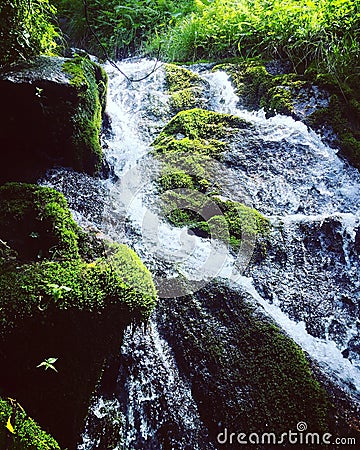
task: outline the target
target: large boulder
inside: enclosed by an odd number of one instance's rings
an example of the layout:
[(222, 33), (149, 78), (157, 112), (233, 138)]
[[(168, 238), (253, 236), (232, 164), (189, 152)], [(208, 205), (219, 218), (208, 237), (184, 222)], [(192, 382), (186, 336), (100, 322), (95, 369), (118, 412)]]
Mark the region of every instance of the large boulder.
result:
[[(0, 220), (0, 368), (0, 395), (15, 398), (42, 427), (53, 435), (62, 447), (74, 449), (83, 427), (91, 396), (102, 375), (104, 364), (118, 352), (124, 330), (130, 324), (137, 324), (147, 319), (155, 304), (156, 293), (150, 274), (133, 251), (124, 245), (100, 241), (80, 229), (72, 219), (65, 198), (53, 189), (20, 183), (8, 183), (0, 188), (0, 208), (2, 213)], [(6, 447), (0, 430), (0, 449)], [(0, 401), (0, 426), (7, 417), (2, 417)], [(24, 445), (21, 449), (31, 449), (36, 447)]]
[(0, 94), (3, 106), (0, 112), (0, 146), (2, 166), (0, 177), (0, 184), (9, 181), (20, 181), (33, 182), (48, 169), (55, 166), (71, 167), (95, 175), (102, 167), (102, 153), (99, 138), (106, 98), (107, 75), (102, 68), (86, 57), (75, 56), (75, 58), (41, 57), (32, 62), (26, 62), (0, 74)]

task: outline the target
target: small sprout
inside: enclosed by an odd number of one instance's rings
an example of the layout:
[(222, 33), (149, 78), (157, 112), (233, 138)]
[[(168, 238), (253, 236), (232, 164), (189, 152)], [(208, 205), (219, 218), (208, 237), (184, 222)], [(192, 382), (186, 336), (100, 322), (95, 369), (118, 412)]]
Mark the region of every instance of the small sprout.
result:
[(49, 368), (55, 371), (56, 372), (58, 372), (54, 365), (53, 365), (58, 359), (59, 358), (55, 358), (51, 357), (46, 359), (37, 366), (37, 368), (44, 367), (46, 371)]
[(33, 233), (32, 231), (29, 235), (30, 237), (35, 239), (38, 238), (39, 238), (39, 233), (33, 231)]
[(55, 284), (53, 283), (49, 283), (47, 286), (49, 287), (51, 291), (51, 295), (52, 295), (55, 301), (57, 301), (63, 298), (63, 294), (64, 292), (68, 292), (72, 290), (70, 287), (62, 285)]
[(8, 419), (6, 426), (7, 429), (13, 434), (15, 434), (15, 432), (10, 420), (11, 419), (11, 415)]
[(36, 87), (35, 90), (36, 90), (35, 95), (40, 98), (41, 98), (43, 90), (42, 88)]

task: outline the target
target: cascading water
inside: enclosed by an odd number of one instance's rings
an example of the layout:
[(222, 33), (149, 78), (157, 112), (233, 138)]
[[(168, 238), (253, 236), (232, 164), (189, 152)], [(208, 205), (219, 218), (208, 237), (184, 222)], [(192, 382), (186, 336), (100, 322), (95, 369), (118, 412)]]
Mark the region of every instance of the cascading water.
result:
[[(211, 73), (205, 65), (192, 68), (209, 84), (210, 91), (205, 102), (210, 110), (237, 115), (253, 125), (251, 137), (234, 139), (220, 168), (225, 196), (242, 202), (245, 196), (250, 205), (269, 217), (274, 227), (268, 256), (250, 272), (240, 273), (236, 267), (236, 257), (221, 246), (215, 252), (217, 264), (209, 264), (215, 250), (209, 240), (188, 234), (186, 229), (174, 228), (160, 218), (154, 202), (155, 188), (151, 181), (157, 173), (157, 164), (149, 153), (151, 143), (171, 116), (162, 67), (140, 83), (131, 83), (108, 64), (109, 84), (108, 112), (111, 119), (111, 131), (104, 139), (107, 159), (114, 168), (115, 177), (105, 181), (93, 181), (88, 177), (64, 170), (53, 171), (44, 182), (64, 192), (77, 219), (81, 224), (94, 226), (104, 234), (133, 247), (158, 279), (178, 273), (202, 285), (215, 276), (226, 279), (264, 309), (292, 338), (318, 362), (322, 369), (356, 400), (360, 386), (359, 286), (360, 218), (360, 174), (337, 156), (335, 151), (323, 144), (320, 138), (303, 124), (289, 117), (277, 116), (267, 119), (263, 112), (250, 112), (242, 109), (226, 74), (222, 72)], [(178, 371), (171, 347), (159, 334), (156, 313), (147, 332), (127, 333), (121, 351), (122, 364), (115, 399), (95, 398), (80, 450), (100, 448), (132, 449), (207, 449), (215, 448), (201, 419), (188, 382)], [(107, 415), (118, 425), (123, 439), (106, 447), (93, 424)], [(154, 62), (146, 60), (121, 62), (122, 71), (135, 78), (151, 71)]]

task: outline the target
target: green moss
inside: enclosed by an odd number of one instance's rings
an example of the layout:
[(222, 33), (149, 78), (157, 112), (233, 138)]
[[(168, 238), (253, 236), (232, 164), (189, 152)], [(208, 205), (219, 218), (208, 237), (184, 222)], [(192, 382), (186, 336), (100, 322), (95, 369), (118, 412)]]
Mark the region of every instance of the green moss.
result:
[(217, 433), (223, 432), (225, 427), (232, 431), (240, 428), (248, 433), (270, 431), (279, 435), (283, 432), (296, 429), (296, 424), (300, 421), (306, 422), (311, 432), (326, 432), (330, 404), (326, 394), (314, 377), (304, 352), (286, 335), (256, 308), (247, 303), (245, 297), (221, 282), (214, 282), (192, 296), (183, 297), (180, 301), (170, 304), (165, 302), (161, 307), (161, 319), (179, 364), (184, 368), (187, 377), (192, 380), (192, 394), (199, 407), (200, 416), (210, 432), (210, 437), (216, 439)]
[[(86, 263), (79, 260), (63, 261), (44, 261), (37, 263), (25, 264), (15, 267), (0, 267), (0, 309), (1, 333), (6, 332), (24, 319), (40, 315), (45, 319), (48, 313), (55, 309), (62, 310), (73, 308), (83, 311), (100, 311), (115, 305), (123, 307), (125, 312), (130, 313), (134, 322), (146, 320), (155, 305), (156, 293), (150, 274), (133, 251), (124, 245), (119, 245), (112, 244), (111, 249), (111, 257), (98, 260), (92, 263)], [(55, 286), (64, 286), (69, 289), (63, 292), (60, 299), (57, 299)]]
[(189, 70), (181, 67), (174, 64), (165, 64), (165, 71), (168, 90), (170, 92), (175, 92), (180, 91), (184, 89), (195, 87), (203, 87), (204, 83), (202, 79), (197, 75)]
[(170, 95), (170, 103), (172, 107), (176, 112), (187, 109), (202, 106), (203, 102), (202, 97), (206, 84), (199, 76), (188, 70), (173, 64), (166, 64), (165, 69), (166, 79), (168, 91)]
[(63, 195), (52, 189), (33, 185), (17, 183), (9, 183), (0, 187), (0, 208), (2, 212), (0, 219), (0, 237), (17, 255), (18, 260), (37, 260), (50, 257), (65, 258), (78, 258), (77, 234), (80, 229), (73, 220), (69, 211), (67, 202)]
[(160, 139), (166, 136), (176, 136), (179, 134), (191, 139), (208, 139), (211, 137), (214, 139), (224, 139), (228, 133), (230, 133), (237, 129), (249, 128), (249, 124), (244, 120), (235, 116), (196, 108), (194, 109), (179, 112), (163, 129), (159, 136)]
[(165, 216), (174, 226), (187, 226), (199, 235), (206, 237), (211, 237), (222, 240), (230, 245), (236, 250), (240, 245), (244, 238), (256, 239), (261, 243), (262, 251), (265, 251), (266, 245), (266, 240), (270, 234), (271, 226), (269, 220), (256, 210), (238, 202), (227, 200), (223, 200), (219, 197), (200, 194), (199, 192), (186, 190), (182, 193), (181, 189), (176, 191), (169, 191), (162, 197)]
[(319, 73), (314, 68), (310, 68), (302, 75), (293, 73), (273, 75), (266, 70), (264, 61), (254, 60), (243, 63), (228, 63), (217, 66), (213, 69), (222, 69), (229, 73), (239, 95), (246, 106), (254, 109), (263, 108), (269, 116), (277, 113), (295, 116), (294, 104), (302, 88), (309, 88), (315, 85), (328, 92), (331, 96), (329, 106), (318, 110), (305, 119), (306, 123), (319, 132), (325, 126), (334, 131), (337, 137), (335, 143), (340, 149), (341, 154), (345, 157), (356, 167), (360, 168), (360, 98), (357, 86), (358, 77), (353, 77), (347, 82), (341, 82), (330, 74)]
[[(42, 430), (35, 421), (28, 416), (20, 405), (15, 401), (11, 399), (4, 400), (0, 398), (0, 448), (8, 450), (50, 450), (55, 449), (60, 450), (60, 448), (56, 441), (48, 434)], [(13, 433), (11, 433), (7, 427), (8, 421), (10, 418), (10, 423), (13, 428)]]
[(77, 56), (63, 64), (63, 71), (71, 77), (70, 83), (75, 87), (78, 93), (80, 101), (76, 113), (73, 118), (74, 128), (73, 142), (77, 150), (77, 170), (89, 171), (88, 167), (95, 166), (98, 171), (100, 169), (102, 160), (102, 153), (99, 138), (102, 120), (102, 114), (104, 110), (106, 101), (107, 77), (103, 69), (86, 57)]
[[(146, 320), (155, 304), (156, 293), (149, 272), (133, 251), (124, 245), (103, 243), (102, 248), (103, 257), (87, 264), (80, 256), (78, 242), (80, 238), (84, 242), (83, 233), (73, 220), (63, 195), (49, 188), (26, 184), (10, 183), (0, 188), (0, 206), (2, 213), (0, 220), (0, 254), (3, 263), (0, 267), (0, 320), (4, 328), (14, 326), (18, 320), (33, 316), (38, 311), (51, 306), (61, 309), (75, 308), (90, 311), (104, 308), (110, 304), (122, 304), (134, 317), (134, 321)], [(54, 301), (51, 285), (65, 286), (72, 289), (63, 295), (61, 301)]]
[(316, 79), (320, 86), (329, 91), (331, 94), (329, 106), (316, 111), (309, 117), (309, 125), (316, 129), (321, 129), (325, 125), (334, 131), (336, 135), (336, 143), (339, 147), (341, 153), (351, 164), (360, 169), (360, 96), (358, 90), (344, 84), (339, 85), (337, 81), (319, 74)]

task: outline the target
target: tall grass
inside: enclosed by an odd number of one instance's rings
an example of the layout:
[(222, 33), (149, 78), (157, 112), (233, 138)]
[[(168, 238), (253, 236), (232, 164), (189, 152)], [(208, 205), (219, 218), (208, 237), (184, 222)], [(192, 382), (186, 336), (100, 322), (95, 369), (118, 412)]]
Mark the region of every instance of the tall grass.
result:
[(171, 60), (186, 61), (200, 59), (214, 59), (237, 56), (249, 57), (260, 56), (268, 58), (285, 58), (291, 61), (295, 69), (300, 72), (313, 65), (327, 72), (336, 74), (341, 78), (360, 73), (360, 0), (196, 0), (197, 10), (186, 16), (164, 35), (150, 43), (149, 49), (161, 41), (165, 56)]

